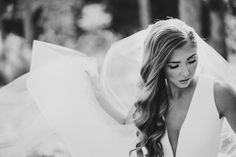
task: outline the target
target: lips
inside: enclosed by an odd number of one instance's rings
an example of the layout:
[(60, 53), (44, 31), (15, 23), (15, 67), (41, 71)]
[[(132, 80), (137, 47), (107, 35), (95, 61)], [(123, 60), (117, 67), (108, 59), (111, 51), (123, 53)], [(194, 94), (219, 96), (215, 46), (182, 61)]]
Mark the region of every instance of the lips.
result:
[(188, 79), (180, 80), (181, 83), (184, 83), (190, 80), (190, 78), (186, 78)]

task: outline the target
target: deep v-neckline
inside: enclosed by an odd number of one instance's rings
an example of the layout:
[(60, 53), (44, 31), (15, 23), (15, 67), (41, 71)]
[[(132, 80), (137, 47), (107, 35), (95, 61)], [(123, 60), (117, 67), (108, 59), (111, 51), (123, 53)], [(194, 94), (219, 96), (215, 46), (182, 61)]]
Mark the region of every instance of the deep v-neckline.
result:
[(192, 105), (199, 87), (198, 87), (200, 83), (199, 84), (200, 80), (200, 76), (197, 80), (197, 82), (194, 90), (193, 93), (192, 97), (190, 101), (190, 105), (189, 106), (185, 117), (181, 126), (180, 127), (179, 132), (177, 136), (178, 136), (177, 138), (177, 142), (175, 152), (174, 151), (170, 141), (168, 130), (166, 128), (166, 132), (167, 140), (169, 144), (170, 148), (172, 152), (172, 156), (174, 157), (178, 157), (176, 156), (178, 152), (179, 143), (181, 142), (179, 142), (181, 139), (181, 134), (186, 122), (189, 118), (189, 115), (191, 111), (191, 109), (193, 105)]

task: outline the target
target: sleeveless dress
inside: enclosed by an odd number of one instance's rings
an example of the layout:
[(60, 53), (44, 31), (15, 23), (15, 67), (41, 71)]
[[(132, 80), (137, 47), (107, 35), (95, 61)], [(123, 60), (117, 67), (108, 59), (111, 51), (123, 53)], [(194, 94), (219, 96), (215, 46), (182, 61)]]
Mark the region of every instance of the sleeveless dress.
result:
[[(220, 142), (220, 138), (222, 123), (222, 119), (219, 118), (219, 114), (216, 107), (214, 96), (214, 79), (204, 76), (200, 76), (197, 85), (188, 111), (185, 119), (180, 130), (179, 136), (177, 144), (176, 153), (175, 157), (216, 157), (219, 150)], [(161, 142), (163, 146), (164, 153), (164, 157), (174, 157), (172, 149), (169, 140), (167, 130)]]

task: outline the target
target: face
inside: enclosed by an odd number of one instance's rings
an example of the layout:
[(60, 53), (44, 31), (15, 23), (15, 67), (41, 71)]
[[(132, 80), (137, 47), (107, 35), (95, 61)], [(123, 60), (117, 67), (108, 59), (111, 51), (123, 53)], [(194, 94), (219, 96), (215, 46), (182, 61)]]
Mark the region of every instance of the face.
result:
[(176, 87), (180, 88), (184, 88), (188, 87), (194, 76), (196, 69), (198, 61), (196, 49), (196, 47), (193, 47), (191, 43), (187, 43), (182, 47), (175, 50), (174, 50), (167, 63), (165, 66), (165, 75), (167, 79), (169, 84), (173, 85)]

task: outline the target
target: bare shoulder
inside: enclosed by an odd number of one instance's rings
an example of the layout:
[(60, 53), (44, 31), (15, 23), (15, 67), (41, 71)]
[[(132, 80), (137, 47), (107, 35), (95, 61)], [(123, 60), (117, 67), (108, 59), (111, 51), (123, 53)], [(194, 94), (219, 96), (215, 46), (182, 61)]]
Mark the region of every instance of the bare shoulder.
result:
[(219, 112), (220, 116), (225, 116), (225, 113), (232, 109), (235, 109), (236, 107), (236, 93), (234, 89), (230, 85), (226, 83), (221, 81), (215, 80), (214, 87), (214, 96), (216, 105)]

